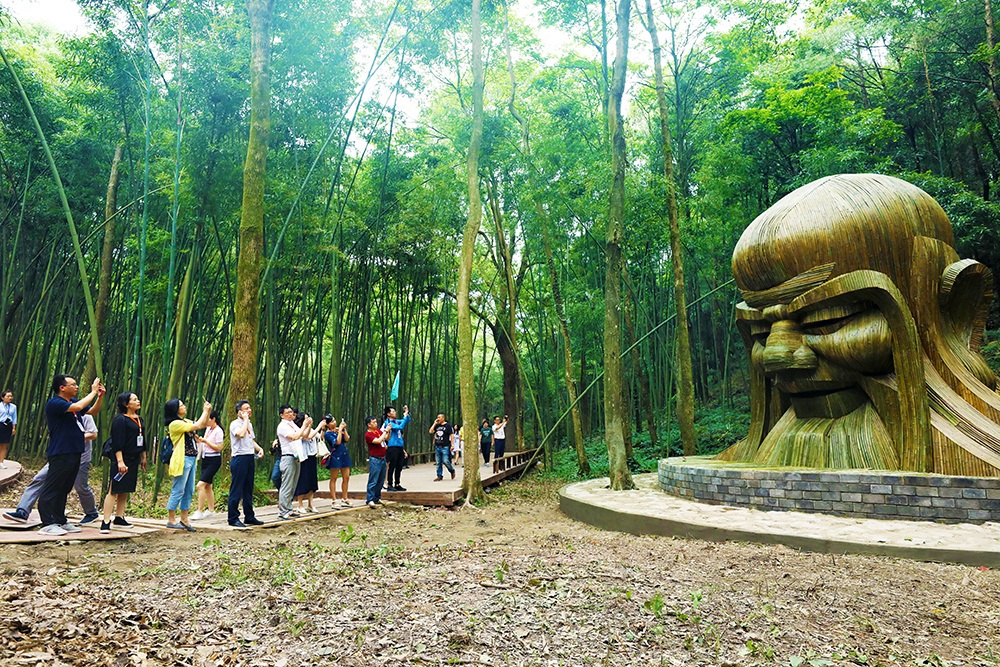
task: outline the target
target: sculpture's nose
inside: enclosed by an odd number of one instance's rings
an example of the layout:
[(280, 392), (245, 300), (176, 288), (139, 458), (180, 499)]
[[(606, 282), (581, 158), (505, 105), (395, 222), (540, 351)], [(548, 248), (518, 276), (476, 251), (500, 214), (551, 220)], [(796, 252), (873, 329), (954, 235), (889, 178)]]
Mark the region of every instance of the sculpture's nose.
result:
[(763, 355), (765, 371), (771, 373), (793, 369), (807, 370), (816, 368), (818, 364), (815, 354), (805, 342), (796, 322), (789, 320), (780, 320), (772, 324), (770, 333), (767, 339)]

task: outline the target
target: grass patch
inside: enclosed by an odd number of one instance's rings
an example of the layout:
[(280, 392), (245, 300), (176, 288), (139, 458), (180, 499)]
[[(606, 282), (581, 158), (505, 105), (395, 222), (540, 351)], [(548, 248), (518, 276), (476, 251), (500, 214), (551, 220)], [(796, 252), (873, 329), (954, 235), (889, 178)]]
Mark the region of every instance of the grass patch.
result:
[[(695, 429), (699, 455), (709, 455), (718, 453), (745, 437), (749, 427), (749, 398), (745, 393), (735, 397), (731, 405), (714, 404), (697, 408), (695, 416)], [(671, 456), (677, 456), (683, 454), (679, 429), (676, 420), (672, 419), (669, 425), (660, 425), (657, 430), (658, 446), (653, 447), (648, 430), (633, 431), (633, 459), (629, 465), (633, 473), (656, 472), (658, 460)], [(585, 447), (591, 468), (591, 478), (609, 476), (608, 455), (603, 433), (599, 433), (585, 440)], [(554, 455), (554, 465), (547, 474), (566, 481), (578, 480), (576, 451), (564, 440)]]

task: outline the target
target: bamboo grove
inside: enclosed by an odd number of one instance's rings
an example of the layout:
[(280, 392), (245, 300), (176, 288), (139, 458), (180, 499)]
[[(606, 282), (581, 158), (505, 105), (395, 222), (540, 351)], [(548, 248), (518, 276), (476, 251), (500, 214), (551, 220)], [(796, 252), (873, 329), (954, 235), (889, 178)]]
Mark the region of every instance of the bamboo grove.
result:
[[(990, 5), (941, 0), (910, 6), (876, 0), (799, 3), (790, 0), (612, 3), (583, 0), (490, 1), (352, 0), (78, 0), (89, 27), (72, 37), (17, 22), (0, 4), (0, 268), (0, 383), (15, 391), (22, 416), (17, 449), (38, 458), (45, 448), (41, 407), (55, 371), (90, 377), (100, 367), (111, 392), (134, 390), (155, 418), (168, 395), (228, 405), (246, 392), (257, 407), (258, 433), (273, 433), (279, 403), (343, 415), (360, 435), (362, 416), (380, 411), (396, 373), (418, 425), (442, 412), (459, 421), (459, 266), (471, 199), (468, 174), (475, 107), (473, 18), (482, 16), (482, 127), (475, 139), (477, 208), (468, 289), (476, 416), (510, 414), (518, 449), (545, 441), (548, 455), (566, 448), (580, 472), (590, 471), (582, 440), (605, 430), (607, 405), (621, 414), (614, 427), (629, 460), (640, 447), (653, 459), (681, 447), (677, 414), (697, 407), (695, 431), (685, 437), (703, 453), (733, 443), (746, 424), (744, 353), (733, 325), (732, 249), (745, 224), (792, 188), (829, 173), (873, 171), (901, 176), (935, 195), (953, 219), (962, 253), (999, 270), (1000, 207), (992, 202), (1000, 156), (997, 50)], [(684, 390), (675, 297), (679, 287), (690, 342), (690, 394)], [(256, 183), (247, 176), (255, 140), (263, 151)], [(256, 331), (252, 357), (233, 343)], [(598, 379), (619, 362), (622, 382)], [(61, 175), (61, 188), (45, 156), (43, 138)], [(412, 449), (430, 449), (417, 428)], [(75, 254), (67, 217), (80, 234)], [(80, 275), (95, 295), (89, 307)]]

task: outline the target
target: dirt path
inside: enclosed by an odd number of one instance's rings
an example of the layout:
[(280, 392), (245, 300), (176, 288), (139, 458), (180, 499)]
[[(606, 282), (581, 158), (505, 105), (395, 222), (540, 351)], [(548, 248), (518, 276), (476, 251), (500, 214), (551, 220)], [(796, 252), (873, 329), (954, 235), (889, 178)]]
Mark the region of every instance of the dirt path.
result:
[(498, 489), (488, 507), (446, 511), (402, 507), (356, 512), (293, 527), (233, 534), (210, 533), (167, 535), (124, 542), (0, 547), (0, 664), (365, 665), (442, 664), (539, 665), (876, 665), (1000, 665), (1000, 571), (868, 557), (832, 557), (795, 552), (786, 548), (639, 537), (604, 532), (570, 521), (556, 509), (555, 484), (537, 478)]

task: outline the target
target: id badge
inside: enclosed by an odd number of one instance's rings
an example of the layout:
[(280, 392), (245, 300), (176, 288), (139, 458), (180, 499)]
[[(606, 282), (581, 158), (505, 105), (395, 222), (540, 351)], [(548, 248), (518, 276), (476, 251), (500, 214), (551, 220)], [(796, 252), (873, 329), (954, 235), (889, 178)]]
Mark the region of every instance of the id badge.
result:
[(139, 449), (143, 449), (144, 447), (144, 439), (142, 434), (137, 435), (137, 441), (136, 441), (138, 450)]

